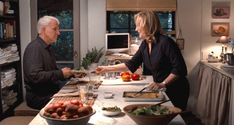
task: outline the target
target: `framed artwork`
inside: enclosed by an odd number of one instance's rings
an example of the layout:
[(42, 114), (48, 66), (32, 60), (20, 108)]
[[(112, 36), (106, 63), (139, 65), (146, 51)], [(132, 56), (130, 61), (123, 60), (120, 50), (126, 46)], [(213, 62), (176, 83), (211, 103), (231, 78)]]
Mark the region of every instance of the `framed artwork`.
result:
[(221, 2), (216, 1), (214, 2), (213, 0), (212, 5), (212, 18), (217, 19), (226, 19), (230, 17), (230, 3), (229, 1)]
[(214, 36), (229, 36), (229, 23), (225, 22), (212, 22), (211, 25), (211, 35)]

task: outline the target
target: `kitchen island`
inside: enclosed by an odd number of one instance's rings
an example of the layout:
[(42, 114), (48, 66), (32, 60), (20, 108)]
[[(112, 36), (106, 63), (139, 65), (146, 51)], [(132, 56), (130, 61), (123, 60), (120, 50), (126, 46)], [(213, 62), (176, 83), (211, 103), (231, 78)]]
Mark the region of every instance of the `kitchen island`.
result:
[[(145, 84), (150, 82), (151, 78), (150, 77), (152, 76), (147, 76), (147, 79), (142, 81), (143, 82), (128, 82), (125, 84), (115, 84), (117, 83), (112, 81), (114, 80), (105, 80), (102, 82), (106, 84), (100, 85), (100, 87), (94, 93), (99, 95), (98, 96), (94, 103), (93, 107), (96, 111), (96, 112), (90, 119), (88, 125), (136, 125), (136, 123), (126, 115), (123, 111), (123, 109), (120, 115), (112, 117), (104, 116), (102, 113), (102, 107), (117, 106), (121, 108), (122, 110), (126, 105), (133, 104), (139, 104), (143, 103), (154, 104), (159, 103), (159, 101), (153, 102), (126, 102), (122, 96), (124, 91), (137, 91), (141, 89), (144, 85), (145, 82)], [(28, 124), (31, 125), (48, 125), (48, 124), (45, 119), (43, 119), (39, 114)], [(186, 125), (184, 121), (180, 115), (178, 115), (168, 124), (171, 125)], [(104, 96), (105, 92), (112, 92), (113, 96), (113, 98), (106, 99)], [(172, 105), (171, 101), (164, 104), (167, 105)], [(113, 81), (117, 81), (122, 82), (117, 79)], [(165, 93), (164, 94), (166, 97)]]

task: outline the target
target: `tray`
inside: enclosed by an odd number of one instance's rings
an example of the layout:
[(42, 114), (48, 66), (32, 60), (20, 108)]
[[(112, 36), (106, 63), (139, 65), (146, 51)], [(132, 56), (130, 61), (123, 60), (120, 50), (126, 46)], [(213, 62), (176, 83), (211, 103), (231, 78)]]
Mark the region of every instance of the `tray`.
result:
[(161, 93), (155, 92), (144, 92), (137, 94), (136, 95), (137, 91), (124, 91), (123, 94), (124, 101), (129, 102), (149, 102), (162, 101), (164, 99), (164, 95), (160, 92)]

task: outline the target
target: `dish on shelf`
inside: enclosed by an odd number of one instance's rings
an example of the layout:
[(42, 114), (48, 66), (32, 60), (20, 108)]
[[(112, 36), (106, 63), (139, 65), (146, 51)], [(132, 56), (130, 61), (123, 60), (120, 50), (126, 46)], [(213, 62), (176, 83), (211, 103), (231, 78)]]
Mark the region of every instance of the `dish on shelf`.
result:
[(102, 110), (102, 114), (106, 116), (115, 116), (120, 114), (121, 113), (121, 109), (119, 107), (115, 106), (113, 107), (103, 107)]

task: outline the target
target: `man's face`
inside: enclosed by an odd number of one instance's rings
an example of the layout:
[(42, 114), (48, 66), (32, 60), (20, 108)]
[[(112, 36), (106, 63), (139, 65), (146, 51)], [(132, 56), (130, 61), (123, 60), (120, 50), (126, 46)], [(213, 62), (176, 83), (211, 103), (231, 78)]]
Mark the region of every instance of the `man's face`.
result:
[(58, 23), (54, 20), (51, 20), (48, 26), (45, 27), (44, 32), (46, 39), (46, 41), (50, 44), (52, 44), (56, 42), (57, 40), (58, 35), (60, 35), (59, 27)]

